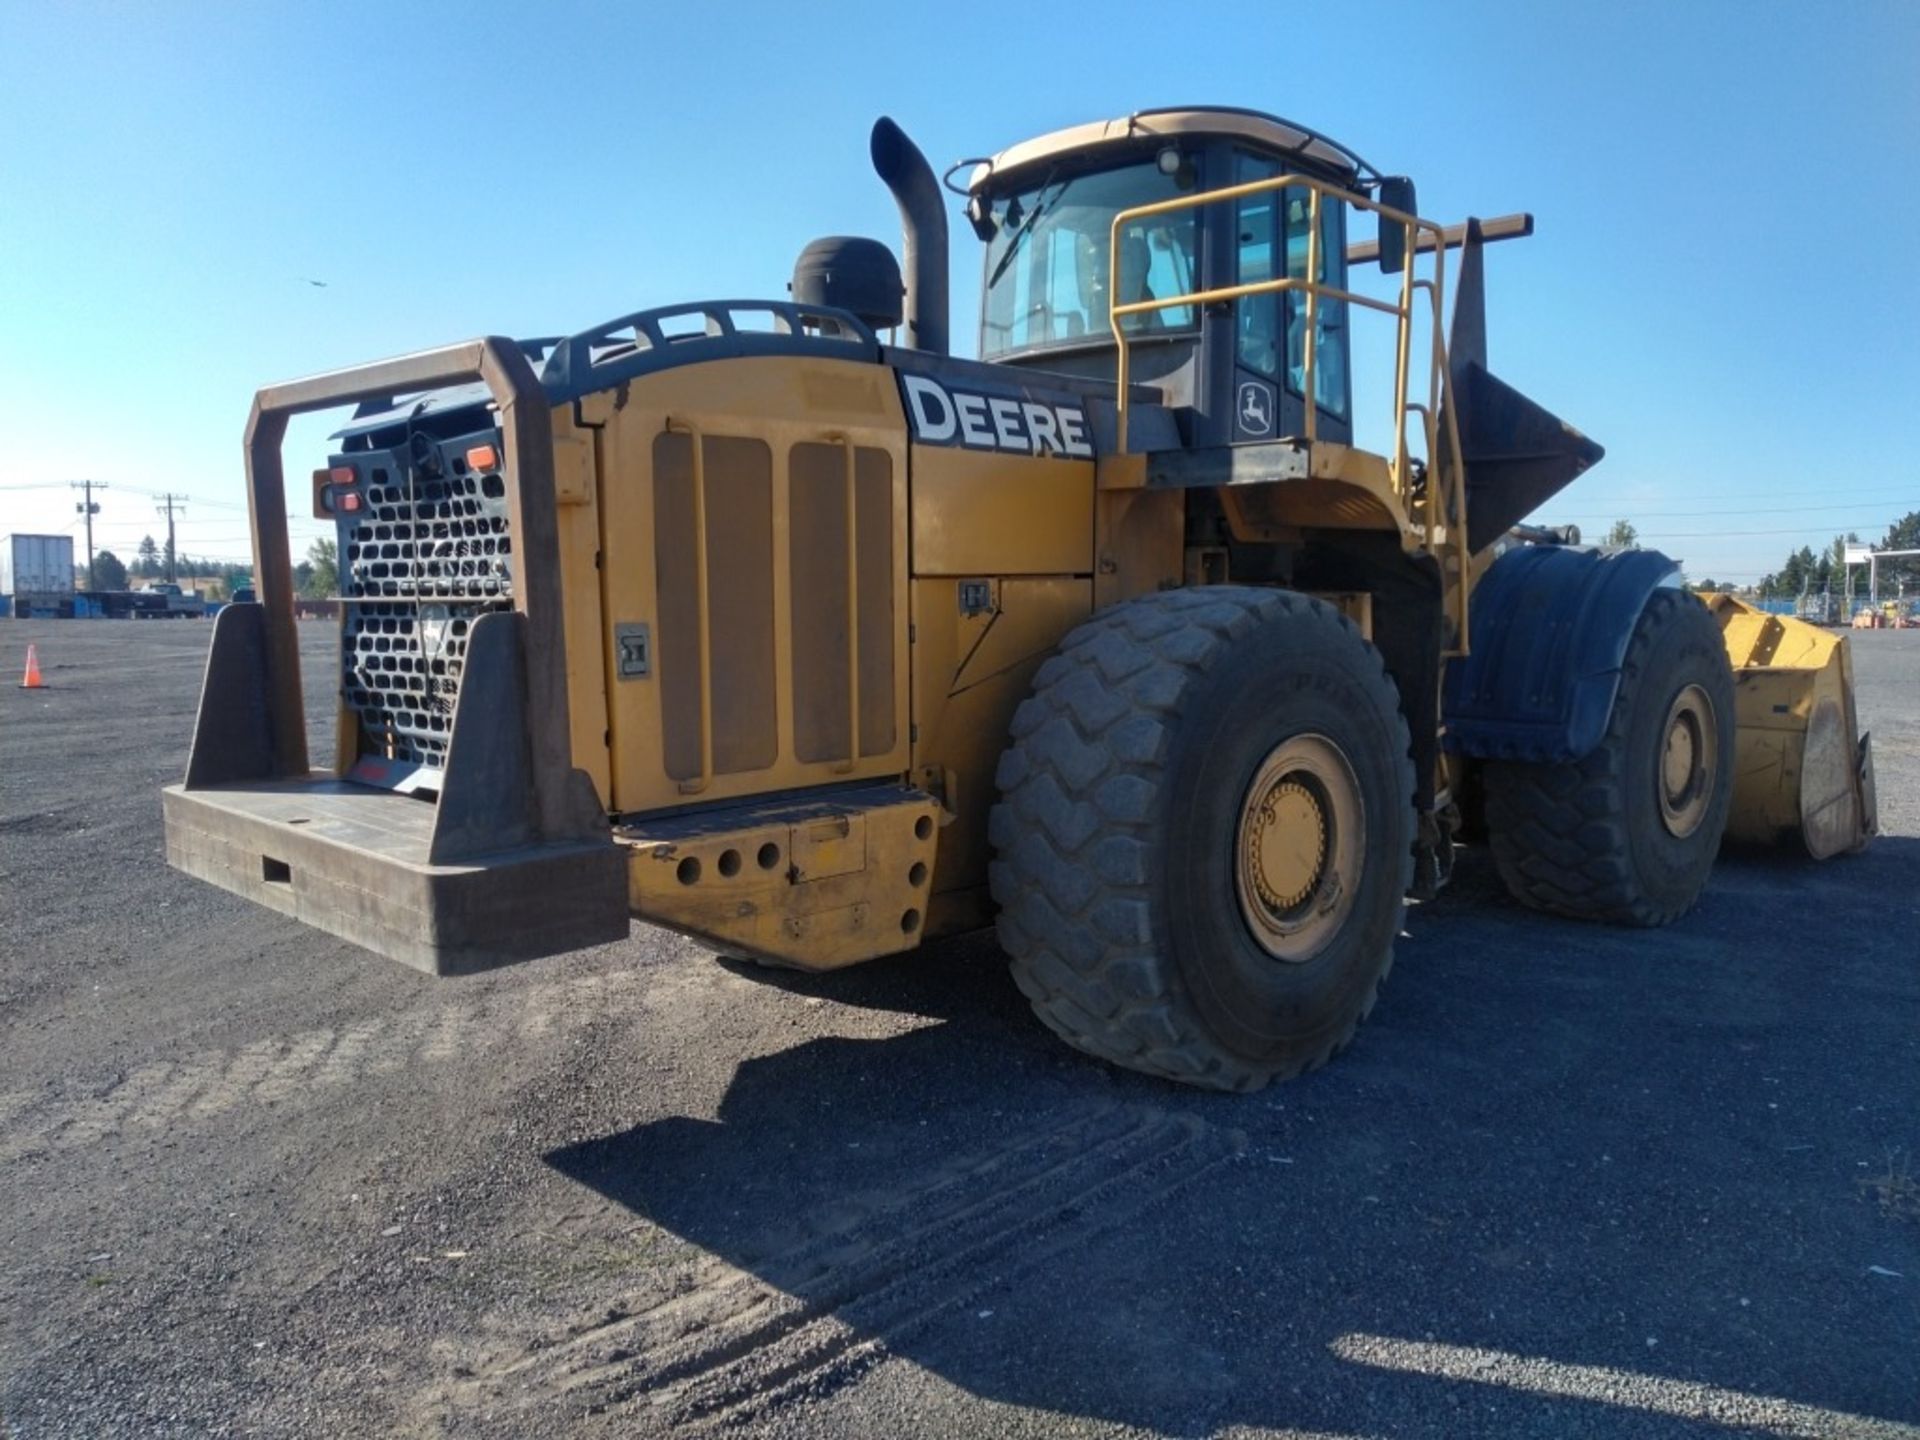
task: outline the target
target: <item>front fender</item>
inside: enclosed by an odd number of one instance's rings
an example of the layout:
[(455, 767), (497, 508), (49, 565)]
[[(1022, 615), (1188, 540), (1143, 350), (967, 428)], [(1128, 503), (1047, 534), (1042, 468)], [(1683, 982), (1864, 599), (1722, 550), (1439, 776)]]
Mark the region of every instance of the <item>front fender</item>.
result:
[(1527, 544), (1498, 557), (1471, 596), (1472, 654), (1448, 662), (1443, 702), (1447, 749), (1477, 758), (1545, 762), (1575, 761), (1593, 749), (1605, 733), (1628, 644), (1648, 597), (1661, 585), (1678, 582), (1678, 563), (1657, 552), (1638, 549), (1611, 553)]

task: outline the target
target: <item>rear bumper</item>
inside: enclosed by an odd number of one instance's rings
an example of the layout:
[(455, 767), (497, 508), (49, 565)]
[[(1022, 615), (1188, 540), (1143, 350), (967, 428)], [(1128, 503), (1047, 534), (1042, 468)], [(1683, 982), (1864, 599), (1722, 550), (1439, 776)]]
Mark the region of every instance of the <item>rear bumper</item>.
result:
[(302, 778), (163, 790), (167, 859), (172, 866), (271, 909), (432, 975), (468, 973), (621, 939), (629, 932), (627, 850), (608, 839), (537, 842), (444, 865), (427, 863), (435, 813), (432, 803), (341, 782), (325, 772)]
[(723, 952), (819, 972), (915, 948), (925, 932), (937, 852), (940, 806), (928, 793), (896, 784), (878, 784), (636, 822), (616, 828), (615, 838), (631, 859), (629, 893), (634, 915), (690, 935)]

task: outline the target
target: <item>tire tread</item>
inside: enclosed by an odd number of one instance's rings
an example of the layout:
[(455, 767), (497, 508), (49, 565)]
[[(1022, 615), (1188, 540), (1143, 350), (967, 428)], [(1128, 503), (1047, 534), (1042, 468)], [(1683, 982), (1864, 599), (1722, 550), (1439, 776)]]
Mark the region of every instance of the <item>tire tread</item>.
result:
[(1698, 892), (1682, 900), (1663, 902), (1645, 892), (1633, 870), (1624, 768), (1628, 759), (1627, 733), (1637, 692), (1646, 682), (1650, 651), (1667, 626), (1690, 623), (1715, 628), (1711, 617), (1693, 596), (1663, 588), (1649, 598), (1630, 640), (1607, 729), (1598, 747), (1577, 761), (1562, 763), (1487, 762), (1484, 789), (1489, 844), (1499, 873), (1510, 894), (1529, 907), (1571, 918), (1644, 928), (1660, 927), (1681, 917), (1697, 902)]
[[(1042, 1022), (1076, 1048), (1121, 1066), (1187, 1084), (1240, 1092), (1315, 1069), (1347, 1045), (1391, 966), (1391, 952), (1351, 1022), (1282, 1065), (1257, 1064), (1226, 1050), (1208, 1030), (1188, 999), (1171, 958), (1157, 952), (1151, 885), (1164, 859), (1159, 819), (1170, 774), (1172, 739), (1195, 685), (1248, 631), (1284, 617), (1290, 624), (1330, 627), (1373, 658), (1360, 678), (1399, 727), (1398, 788), (1411, 808), (1415, 777), (1398, 695), (1380, 657), (1352, 622), (1330, 605), (1294, 591), (1221, 585), (1156, 593), (1121, 603), (1075, 628), (1037, 674), (1033, 693), (1019, 708), (995, 778), (1001, 795), (989, 818), (991, 891), (1000, 911), (999, 935), (1016, 983)], [(1403, 896), (1412, 883), (1413, 856), (1407, 850), (1395, 892)]]

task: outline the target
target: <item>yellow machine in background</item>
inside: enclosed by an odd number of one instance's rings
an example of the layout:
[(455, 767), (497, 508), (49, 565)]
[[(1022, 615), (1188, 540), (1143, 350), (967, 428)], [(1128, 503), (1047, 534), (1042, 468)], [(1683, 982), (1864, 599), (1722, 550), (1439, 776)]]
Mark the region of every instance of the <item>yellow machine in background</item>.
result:
[(1769, 614), (1722, 593), (1707, 601), (1721, 625), (1736, 682), (1735, 786), (1727, 828), (1730, 837), (1757, 844), (1798, 841), (1816, 860), (1863, 847), (1875, 832), (1877, 810), (1870, 745), (1858, 731), (1848, 636), (1791, 618)]
[[(1433, 895), (1449, 876), (1465, 796), (1482, 796), (1495, 862), (1522, 901), (1587, 920), (1665, 924), (1695, 903), (1723, 834), (1801, 833), (1823, 855), (1872, 833), (1871, 770), (1856, 743), (1844, 646), (1800, 659), (1800, 628), (1718, 606), (1726, 640), (1663, 555), (1584, 551), (1514, 527), (1603, 452), (1487, 369), (1483, 245), (1532, 232), (1530, 216), (1444, 228), (1419, 217), (1412, 185), (1304, 126), (1243, 110), (1184, 108), (1078, 127), (1010, 147), (952, 185), (984, 250), (979, 360), (948, 353), (946, 204), (926, 161), (890, 120), (874, 127), (872, 159), (903, 213), (905, 271), (881, 242), (836, 236), (804, 250), (787, 299), (702, 302), (637, 312), (561, 340), (484, 340), (260, 391), (247, 430), (259, 603), (221, 612), (186, 780), (164, 796), (172, 864), (431, 973), (469, 971), (621, 938), (634, 915), (764, 962), (828, 970), (996, 920), (1016, 978), (1044, 1022), (1091, 1055), (1192, 1084), (1246, 1089), (1317, 1065), (1344, 1044), (1373, 1003), (1410, 895)], [(342, 595), (337, 752), (310, 768), (292, 609), (281, 442), (291, 414), (354, 405), (311, 489), (314, 512), (337, 524)], [(1381, 325), (1392, 366), (1356, 376), (1352, 328)]]

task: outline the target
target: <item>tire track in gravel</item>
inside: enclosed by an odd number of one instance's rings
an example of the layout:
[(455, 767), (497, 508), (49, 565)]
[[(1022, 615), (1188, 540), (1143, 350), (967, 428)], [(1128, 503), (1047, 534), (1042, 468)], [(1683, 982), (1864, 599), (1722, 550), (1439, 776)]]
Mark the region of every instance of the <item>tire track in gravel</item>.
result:
[(601, 1013), (603, 1003), (638, 993), (642, 977), (632, 970), (555, 981), (475, 999), (429, 999), (410, 1010), (253, 1041), (235, 1050), (208, 1050), (182, 1059), (151, 1062), (88, 1090), (15, 1091), (0, 1095), (0, 1163), (36, 1153), (70, 1150), (115, 1135), (187, 1121), (208, 1121), (242, 1106), (297, 1103), (310, 1092), (335, 1089), (416, 1066), (443, 1064), (469, 1051), (481, 1036), (491, 1045), (538, 1040), (558, 1029), (574, 1029)]
[(1244, 1151), (1245, 1137), (1188, 1115), (1136, 1105), (1077, 1106), (1062, 1118), (885, 1196), (856, 1219), (744, 1271), (714, 1256), (685, 1267), (666, 1298), (620, 1308), (457, 1385), (447, 1397), (455, 1408), (566, 1404), (576, 1412), (597, 1413), (635, 1401), (674, 1423), (732, 1424), (841, 1387), (992, 1291), (1138, 1217)]

